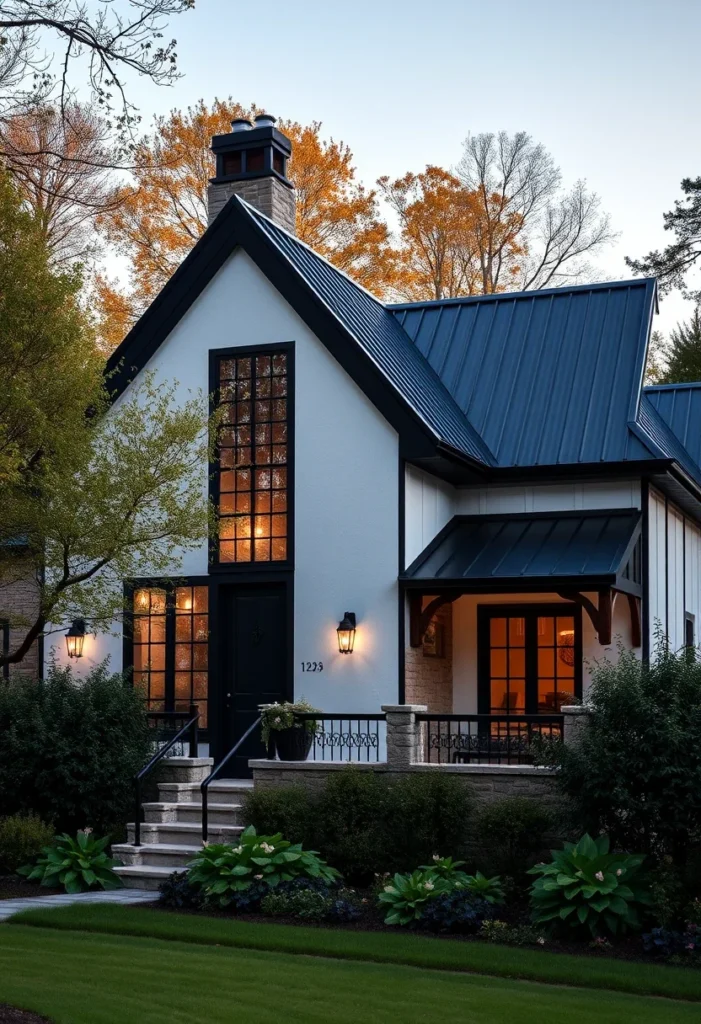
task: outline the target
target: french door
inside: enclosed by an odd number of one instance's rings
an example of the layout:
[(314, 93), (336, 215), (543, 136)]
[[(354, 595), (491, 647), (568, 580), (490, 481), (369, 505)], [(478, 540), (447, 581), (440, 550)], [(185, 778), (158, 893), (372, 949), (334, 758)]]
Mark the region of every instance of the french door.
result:
[(517, 715), (558, 714), (561, 707), (582, 696), (582, 679), (581, 608), (569, 603), (496, 606), (481, 606), (478, 610), (478, 710), (480, 714)]

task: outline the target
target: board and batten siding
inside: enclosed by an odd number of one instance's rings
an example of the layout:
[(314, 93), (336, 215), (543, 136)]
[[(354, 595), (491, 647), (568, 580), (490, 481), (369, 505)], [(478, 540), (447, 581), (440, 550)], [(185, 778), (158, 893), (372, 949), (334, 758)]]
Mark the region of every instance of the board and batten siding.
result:
[(695, 636), (698, 644), (701, 621), (701, 529), (662, 494), (650, 487), (648, 512), (649, 610), (650, 650), (654, 651), (655, 633), (658, 626), (668, 636), (672, 650), (682, 647), (685, 639), (684, 628), (685, 617), (688, 612), (695, 617)]
[[(148, 363), (157, 380), (179, 381), (178, 392), (185, 397), (190, 389), (209, 393), (209, 350), (295, 342), (294, 693), (328, 712), (376, 711), (382, 703), (396, 703), (398, 674), (397, 552), (399, 496), (397, 434), (245, 252), (239, 250), (231, 256)], [(112, 669), (122, 669), (121, 627), (117, 622), (114, 636), (86, 637), (82, 671), (109, 656)], [(355, 612), (359, 621), (353, 657), (339, 655), (336, 628), (346, 609)], [(207, 544), (186, 554), (176, 575), (204, 575), (208, 572)], [(46, 649), (65, 661), (65, 643), (61, 634)], [(302, 661), (324, 662), (324, 672), (302, 673)], [(202, 464), (202, 488), (207, 493), (208, 465)]]

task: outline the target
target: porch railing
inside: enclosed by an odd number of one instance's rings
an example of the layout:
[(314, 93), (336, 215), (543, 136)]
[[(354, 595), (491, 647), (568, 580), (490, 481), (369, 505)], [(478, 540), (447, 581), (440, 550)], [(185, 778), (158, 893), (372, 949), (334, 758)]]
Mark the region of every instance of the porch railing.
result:
[(295, 715), (295, 719), (302, 723), (315, 723), (311, 730), (311, 743), (307, 759), (314, 761), (342, 761), (379, 762), (384, 759), (385, 739), (385, 713), (363, 714), (338, 714), (300, 713)]
[(533, 741), (541, 737), (550, 740), (563, 740), (564, 715), (471, 715), (418, 713), (416, 717), (418, 738), (417, 761), (446, 764), (481, 764), (526, 765), (533, 763)]

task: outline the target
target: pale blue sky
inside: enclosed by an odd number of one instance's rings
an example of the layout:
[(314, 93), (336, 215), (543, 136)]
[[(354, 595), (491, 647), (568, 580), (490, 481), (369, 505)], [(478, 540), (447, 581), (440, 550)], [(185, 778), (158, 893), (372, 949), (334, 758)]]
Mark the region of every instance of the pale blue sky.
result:
[[(146, 125), (152, 114), (218, 95), (263, 105), (272, 114), (301, 121), (322, 120), (324, 133), (347, 141), (353, 149), (360, 179), (370, 186), (380, 174), (400, 175), (430, 162), (450, 166), (457, 162), (465, 135), (490, 130), (526, 130), (549, 148), (569, 183), (582, 176), (601, 198), (621, 236), (618, 244), (598, 260), (603, 277), (628, 277), (623, 255), (640, 255), (667, 241), (661, 217), (679, 195), (681, 177), (701, 175), (701, 135), (699, 131), (701, 0), (592, 0), (577, 4), (564, 0), (503, 0), (499, 3), (362, 0), (344, 4), (305, 0), (269, 0), (259, 5), (228, 0), (198, 0), (195, 11), (175, 19), (168, 34), (177, 36), (183, 79), (172, 89), (138, 86), (138, 99)], [(665, 300), (655, 326), (666, 330), (689, 311), (679, 296)]]

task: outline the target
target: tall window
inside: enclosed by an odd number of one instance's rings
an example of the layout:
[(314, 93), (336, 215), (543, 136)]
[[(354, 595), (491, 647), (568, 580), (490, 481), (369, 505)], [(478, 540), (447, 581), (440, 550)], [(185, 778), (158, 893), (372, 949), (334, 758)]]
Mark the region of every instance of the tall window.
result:
[(498, 714), (556, 714), (565, 705), (581, 694), (581, 612), (570, 605), (527, 605), (516, 608), (484, 607), (480, 608), (479, 649), (479, 703), (481, 713)]
[(289, 540), (288, 475), (290, 458), (289, 443), (290, 408), (288, 352), (282, 351), (221, 357), (218, 361), (218, 384), (219, 400), (223, 410), (223, 423), (219, 432), (218, 507), (220, 519), (218, 557), (219, 563), (259, 563), (282, 562), (288, 560)]
[(135, 589), (133, 600), (133, 668), (135, 685), (142, 686), (149, 711), (187, 711), (192, 703), (197, 704), (200, 712), (200, 726), (206, 729), (208, 692), (208, 587), (200, 585), (175, 586), (167, 584)]

